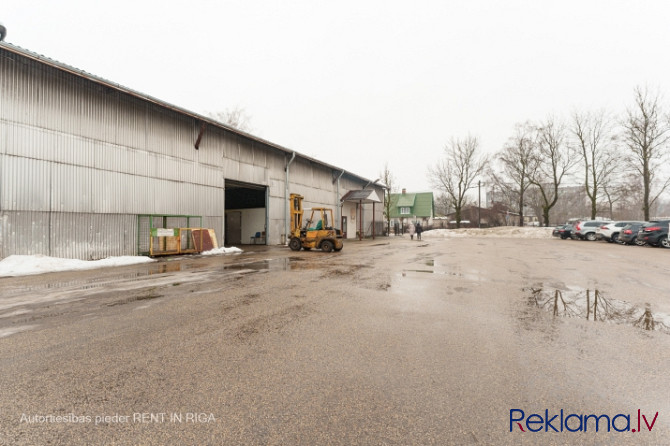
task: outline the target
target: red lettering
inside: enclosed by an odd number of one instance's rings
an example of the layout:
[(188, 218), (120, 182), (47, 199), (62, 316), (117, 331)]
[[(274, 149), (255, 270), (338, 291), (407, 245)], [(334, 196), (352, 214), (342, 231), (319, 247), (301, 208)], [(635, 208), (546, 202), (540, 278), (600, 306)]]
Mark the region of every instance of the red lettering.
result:
[(656, 412), (656, 413), (650, 426), (649, 423), (648, 423), (645, 415), (642, 415), (642, 417), (649, 431), (651, 431), (652, 430), (656, 420), (658, 416), (658, 412)]

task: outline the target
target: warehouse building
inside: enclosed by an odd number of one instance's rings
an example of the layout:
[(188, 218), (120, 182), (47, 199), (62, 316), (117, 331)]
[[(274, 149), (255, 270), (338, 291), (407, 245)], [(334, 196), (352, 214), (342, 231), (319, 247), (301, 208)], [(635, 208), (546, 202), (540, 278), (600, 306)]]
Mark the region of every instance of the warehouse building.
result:
[(342, 198), (351, 190), (373, 190), (375, 196), (383, 197), (383, 186), (355, 174), (162, 101), (4, 42), (0, 42), (0, 259), (13, 254), (40, 254), (67, 258), (96, 259), (110, 256), (148, 253), (151, 228), (205, 227), (213, 229), (220, 244), (241, 245), (250, 243), (283, 244), (287, 242), (289, 193), (304, 195), (303, 207), (322, 206), (333, 208), (339, 225), (348, 238), (382, 232), (382, 205)]

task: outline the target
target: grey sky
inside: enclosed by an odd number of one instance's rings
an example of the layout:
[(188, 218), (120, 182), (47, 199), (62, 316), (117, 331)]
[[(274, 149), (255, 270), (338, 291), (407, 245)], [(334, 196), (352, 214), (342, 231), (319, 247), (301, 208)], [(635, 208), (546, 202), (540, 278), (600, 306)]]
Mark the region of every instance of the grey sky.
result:
[(634, 86), (646, 84), (665, 93), (665, 104), (670, 106), (670, 31), (670, 2), (664, 1), (428, 1), (219, 1), (134, 1), (96, 2), (75, 0), (49, 1), (22, 0), (3, 4), (0, 20), (8, 29), (6, 41), (190, 110), (203, 114), (241, 105), (251, 115), (254, 134), (374, 180), (387, 161), (400, 186), (414, 191), (430, 189), (426, 167), (440, 158), (444, 145), (451, 137), (478, 136), (485, 151), (494, 152), (502, 147), (517, 122), (542, 119), (548, 116), (567, 117), (571, 111), (604, 108), (620, 113), (632, 102)]

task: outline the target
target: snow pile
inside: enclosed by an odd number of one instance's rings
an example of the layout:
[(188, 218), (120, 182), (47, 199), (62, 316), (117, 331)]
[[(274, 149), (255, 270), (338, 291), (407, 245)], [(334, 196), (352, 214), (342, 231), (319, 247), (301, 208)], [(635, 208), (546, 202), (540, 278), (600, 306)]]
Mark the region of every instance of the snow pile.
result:
[(460, 237), (485, 237), (508, 238), (550, 238), (554, 227), (526, 227), (504, 226), (503, 227), (485, 228), (438, 229), (430, 230), (422, 233), (422, 239), (436, 239)]
[(52, 272), (79, 270), (86, 270), (99, 268), (129, 265), (143, 263), (154, 262), (155, 260), (147, 257), (135, 256), (131, 256), (109, 257), (101, 260), (89, 261), (51, 257), (42, 255), (11, 255), (0, 262), (0, 277), (7, 276), (16, 276), (47, 273)]
[(210, 250), (211, 251), (207, 251), (200, 253), (203, 255), (215, 255), (224, 254), (239, 253), (243, 252), (242, 250), (236, 247), (224, 248), (226, 247), (220, 247)]

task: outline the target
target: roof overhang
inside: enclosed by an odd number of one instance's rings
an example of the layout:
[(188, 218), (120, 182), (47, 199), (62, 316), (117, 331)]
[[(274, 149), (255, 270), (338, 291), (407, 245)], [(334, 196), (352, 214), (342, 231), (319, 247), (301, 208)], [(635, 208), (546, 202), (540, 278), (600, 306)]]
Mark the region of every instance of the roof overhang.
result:
[(347, 202), (370, 203), (380, 203), (382, 202), (375, 190), (369, 189), (365, 189), (363, 190), (353, 190), (348, 192), (341, 198), (340, 202)]

